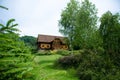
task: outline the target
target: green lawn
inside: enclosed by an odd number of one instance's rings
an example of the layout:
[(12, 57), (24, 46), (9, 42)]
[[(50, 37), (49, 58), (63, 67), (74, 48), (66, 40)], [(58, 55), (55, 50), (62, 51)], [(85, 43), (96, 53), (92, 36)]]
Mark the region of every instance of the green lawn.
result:
[(36, 56), (34, 60), (36, 64), (35, 63), (36, 66), (33, 72), (35, 76), (36, 80), (78, 80), (77, 77), (76, 77), (72, 74), (72, 70), (66, 70), (58, 69), (54, 67), (53, 66), (54, 61), (60, 57), (60, 55), (44, 55), (42, 56)]

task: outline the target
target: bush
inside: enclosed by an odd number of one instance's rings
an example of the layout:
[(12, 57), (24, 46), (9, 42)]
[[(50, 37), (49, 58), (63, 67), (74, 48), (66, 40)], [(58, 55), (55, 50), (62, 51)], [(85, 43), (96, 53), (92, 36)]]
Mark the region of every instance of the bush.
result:
[[(7, 34), (9, 33), (4, 34), (0, 33), (0, 44), (1, 42), (0, 47), (0, 80), (21, 80), (29, 78), (27, 77), (22, 76), (25, 75), (29, 73), (29, 71), (33, 69), (32, 61), (33, 55), (31, 55), (31, 53), (28, 47), (26, 47), (24, 43), (20, 41), (19, 41), (18, 37), (20, 37), (16, 34)], [(32, 77), (32, 73), (30, 76)]]
[(57, 50), (50, 50), (51, 55), (52, 54), (56, 54)]
[(66, 56), (70, 54), (70, 51), (66, 50), (40, 50), (35, 54), (40, 55), (51, 55), (58, 54), (64, 56)]
[[(94, 80), (95, 78), (93, 77), (97, 75), (91, 70), (85, 70), (83, 73), (83, 70), (80, 74), (79, 72), (79, 79), (82, 80)], [(97, 80), (97, 79), (96, 78), (96, 80)]]
[(66, 56), (70, 54), (70, 51), (66, 50), (58, 50), (57, 49), (56, 54), (60, 54), (61, 55)]
[(120, 72), (120, 68), (117, 67), (119, 66), (115, 66), (112, 61), (112, 60), (109, 59), (109, 57), (99, 54), (92, 53), (91, 51), (86, 51), (80, 55), (82, 56), (80, 57), (83, 57), (81, 62), (80, 63), (78, 68), (77, 69), (77, 75), (80, 79), (81, 80), (112, 80), (116, 79), (114, 80), (119, 80), (120, 78), (120, 76), (119, 78), (120, 74), (118, 75), (119, 71)]
[(40, 50), (35, 54), (40, 55), (50, 55), (51, 54), (49, 50), (43, 51), (45, 50)]
[(75, 53), (71, 55), (65, 56), (60, 58), (55, 62), (55, 66), (57, 66), (64, 69), (71, 68), (75, 68), (76, 70), (76, 74), (79, 78), (81, 80), (120, 80), (120, 70), (119, 66), (114, 65), (113, 61), (111, 60), (110, 60), (109, 56), (107, 56), (102, 53), (103, 54), (99, 53), (93, 53), (93, 52), (89, 50), (86, 50), (82, 51), (82, 52), (78, 54), (77, 52), (77, 54)]
[[(66, 56), (65, 56), (61, 58), (56, 61), (55, 65), (59, 65), (61, 67), (66, 68), (75, 67), (75, 68), (79, 66), (79, 64), (83, 62), (83, 61), (87, 59), (87, 60), (92, 61), (90, 60), (92, 56), (94, 56), (96, 55), (91, 52), (92, 51), (87, 51), (85, 50), (80, 53), (80, 51), (73, 51), (73, 54)], [(79, 53), (78, 54), (78, 52), (79, 52)], [(91, 56), (91, 54), (92, 54), (92, 55)]]
[(80, 57), (79, 59), (80, 54), (76, 54), (78, 55), (71, 55), (62, 57), (57, 60), (54, 65), (62, 68), (66, 68), (64, 69), (73, 67), (75, 68), (78, 67), (78, 66), (81, 61)]

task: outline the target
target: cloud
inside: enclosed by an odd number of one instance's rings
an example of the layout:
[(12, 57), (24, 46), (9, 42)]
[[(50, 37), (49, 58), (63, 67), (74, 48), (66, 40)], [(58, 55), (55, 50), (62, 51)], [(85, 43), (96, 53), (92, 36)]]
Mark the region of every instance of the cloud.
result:
[[(63, 0), (64, 1), (60, 0), (62, 1), (50, 0), (52, 1), (44, 0), (45, 1), (39, 0), (35, 0), (32, 5), (33, 7), (35, 7), (30, 10), (28, 10), (29, 13), (26, 12), (26, 13), (21, 16), (24, 16), (24, 20), (20, 22), (25, 23), (20, 25), (20, 30), (21, 28), (22, 32), (21, 34), (23, 35), (27, 34), (31, 35), (35, 35), (36, 36), (38, 34), (46, 34), (57, 35), (61, 35), (58, 31), (58, 20), (60, 19), (60, 15), (61, 11), (65, 6), (67, 2)], [(27, 7), (31, 5), (29, 3), (29, 5)], [(18, 18), (21, 19), (23, 18)], [(23, 5), (25, 5), (24, 3)], [(23, 11), (24, 13), (24, 10)], [(24, 21), (26, 22), (23, 22)]]
[[(57, 35), (61, 35), (58, 31), (58, 20), (60, 19), (60, 15), (62, 11), (67, 5), (67, 3), (71, 0), (2, 0), (1, 4), (2, 4), (9, 8), (9, 10), (8, 11), (2, 10), (0, 10), (0, 17), (3, 21), (7, 22), (6, 21), (11, 18), (15, 18), (17, 23), (19, 24), (19, 28), (22, 32), (21, 31), (21, 35), (26, 35), (37, 36), (39, 34), (44, 34)], [(109, 10), (113, 12), (120, 12), (119, 0), (90, 0), (91, 2), (95, 4), (98, 9), (99, 17), (105, 12)], [(82, 0), (78, 0), (80, 1)]]
[(90, 0), (94, 5), (95, 3), (95, 5), (98, 10), (98, 15), (99, 17), (104, 13), (108, 11), (108, 10), (114, 13), (117, 12), (119, 12), (120, 11), (120, 7), (117, 2), (119, 1), (117, 0)]

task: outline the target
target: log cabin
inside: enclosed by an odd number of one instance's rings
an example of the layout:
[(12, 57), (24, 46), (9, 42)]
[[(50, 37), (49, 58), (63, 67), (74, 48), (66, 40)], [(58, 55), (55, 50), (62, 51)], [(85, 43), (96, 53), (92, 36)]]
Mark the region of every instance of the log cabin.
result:
[(58, 49), (68, 50), (68, 46), (69, 45), (65, 44), (65, 37), (57, 36), (47, 35), (39, 34), (37, 39), (38, 49), (39, 50), (60, 50)]

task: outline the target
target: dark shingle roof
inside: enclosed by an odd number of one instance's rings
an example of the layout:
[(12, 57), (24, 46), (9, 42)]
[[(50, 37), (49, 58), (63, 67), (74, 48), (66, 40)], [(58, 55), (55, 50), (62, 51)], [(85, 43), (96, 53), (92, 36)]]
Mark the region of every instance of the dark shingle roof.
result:
[(59, 38), (62, 42), (64, 38), (65, 37), (60, 36), (56, 36), (48, 35), (39, 34), (38, 37), (38, 41), (36, 42), (52, 42), (54, 39)]

